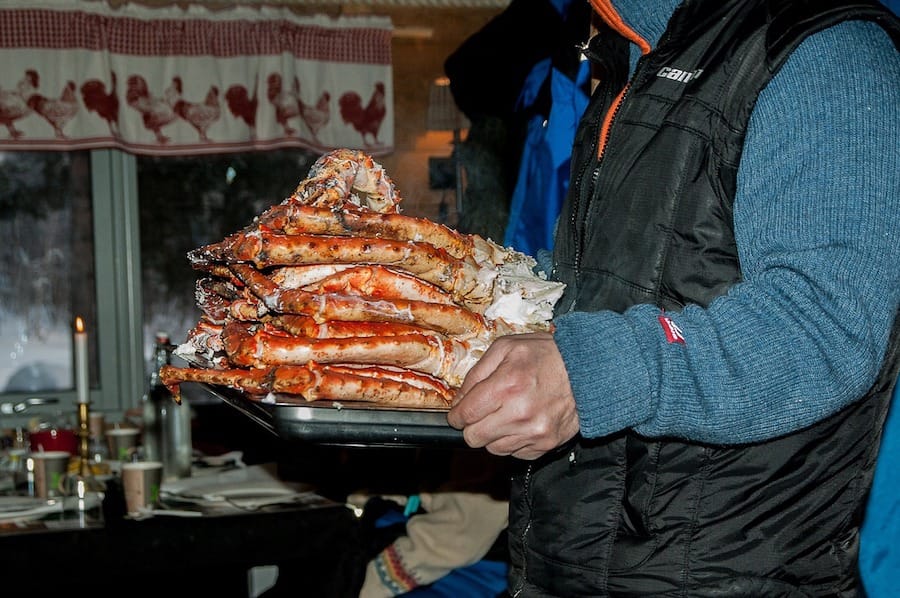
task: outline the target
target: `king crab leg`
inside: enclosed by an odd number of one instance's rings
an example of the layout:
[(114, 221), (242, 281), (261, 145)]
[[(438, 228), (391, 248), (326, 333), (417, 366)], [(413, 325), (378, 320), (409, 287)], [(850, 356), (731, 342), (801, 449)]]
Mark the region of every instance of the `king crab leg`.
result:
[(260, 367), (271, 365), (301, 365), (311, 361), (319, 363), (348, 363), (396, 366), (429, 374), (445, 381), (452, 386), (458, 387), (468, 371), (486, 348), (486, 344), (474, 339), (469, 342), (444, 337), (434, 332), (383, 336), (351, 337), (321, 339), (273, 334), (260, 327), (236, 322), (227, 325), (222, 333), (222, 339), (229, 362), (237, 366)]
[(287, 234), (314, 234), (318, 235), (375, 237), (400, 241), (425, 242), (442, 249), (457, 258), (473, 255), (477, 241), (475, 237), (461, 234), (445, 226), (426, 219), (412, 217), (396, 213), (382, 213), (359, 210), (335, 210), (293, 203), (282, 203), (270, 208), (258, 218), (258, 225)]
[(354, 268), (353, 264), (314, 264), (312, 265), (302, 265), (278, 267), (267, 271), (266, 275), (283, 288), (303, 288), (312, 285), (346, 270)]
[(176, 354), (186, 350), (191, 354), (199, 356), (213, 367), (218, 368), (224, 368), (229, 366), (222, 337), (224, 326), (211, 321), (204, 315), (188, 333), (184, 344), (176, 348)]
[(319, 321), (341, 320), (354, 321), (384, 321), (416, 325), (452, 335), (490, 335), (490, 327), (483, 317), (463, 307), (407, 300), (369, 299), (353, 295), (319, 294), (299, 289), (283, 289), (249, 264), (233, 264), (231, 269), (263, 303), (267, 309), (274, 312), (310, 316)]
[[(303, 290), (321, 293), (338, 293), (351, 294), (380, 299), (405, 299), (447, 305), (455, 305), (453, 299), (448, 293), (433, 285), (410, 275), (395, 271), (383, 266), (356, 266), (338, 272), (316, 282), (304, 286)], [(290, 284), (279, 283), (281, 287), (291, 288)], [(272, 276), (273, 280), (279, 282), (279, 276)], [(291, 268), (282, 269), (279, 274)]]
[(440, 381), (425, 375), (376, 367), (361, 367), (333, 366), (311, 363), (303, 366), (278, 366), (254, 369), (233, 368), (229, 369), (187, 368), (165, 365), (160, 370), (160, 379), (180, 401), (180, 384), (187, 382), (201, 383), (222, 386), (242, 391), (260, 398), (268, 393), (297, 395), (306, 401), (326, 400), (371, 402), (396, 407), (448, 409), (454, 392)]
[(203, 260), (228, 263), (248, 262), (260, 269), (271, 267), (316, 264), (340, 264), (389, 266), (409, 273), (450, 293), (460, 302), (470, 305), (483, 304), (490, 301), (493, 281), (498, 271), (480, 267), (470, 259), (456, 259), (444, 251), (425, 243), (395, 241), (375, 238), (339, 237), (308, 235), (284, 235), (261, 230), (258, 234), (235, 234), (221, 243), (203, 248)]
[(329, 321), (318, 323), (311, 317), (285, 314), (273, 315), (266, 320), (268, 324), (291, 335), (309, 338), (346, 338), (350, 337), (389, 336), (432, 332), (427, 329), (415, 325), (385, 322)]
[[(445, 304), (454, 304), (452, 296), (438, 287), (413, 276), (384, 266), (374, 265), (328, 264), (286, 266), (272, 269), (265, 274), (280, 287), (290, 289), (298, 288), (309, 291), (326, 292), (340, 292), (372, 297), (401, 298)], [(207, 278), (198, 282), (199, 292), (219, 294), (224, 301), (237, 299), (238, 292), (233, 285), (219, 278)], [(198, 297), (198, 302), (203, 303), (203, 297)], [(227, 276), (231, 277), (230, 270)]]

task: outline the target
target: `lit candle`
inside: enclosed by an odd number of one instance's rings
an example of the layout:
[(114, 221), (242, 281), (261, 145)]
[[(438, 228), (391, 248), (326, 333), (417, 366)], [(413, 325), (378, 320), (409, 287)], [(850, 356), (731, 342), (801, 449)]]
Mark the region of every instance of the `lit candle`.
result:
[(74, 347), (75, 379), (77, 403), (89, 403), (89, 381), (88, 358), (88, 341), (83, 320), (80, 316), (75, 319)]

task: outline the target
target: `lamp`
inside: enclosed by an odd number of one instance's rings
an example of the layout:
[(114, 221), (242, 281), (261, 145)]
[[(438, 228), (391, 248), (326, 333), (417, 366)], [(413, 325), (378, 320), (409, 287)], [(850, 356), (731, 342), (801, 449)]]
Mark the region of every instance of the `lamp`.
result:
[(461, 113), (457, 107), (450, 88), (450, 80), (446, 76), (434, 80), (431, 84), (426, 119), (426, 129), (434, 131), (458, 131), (469, 127), (469, 120)]
[(462, 173), (462, 165), (459, 155), (459, 146), (461, 142), (461, 130), (469, 127), (469, 121), (458, 108), (453, 97), (450, 86), (450, 81), (446, 76), (434, 80), (430, 87), (429, 99), (426, 116), (426, 129), (430, 131), (453, 131), (453, 157), (455, 172), (456, 205), (457, 219), (462, 212), (463, 202)]

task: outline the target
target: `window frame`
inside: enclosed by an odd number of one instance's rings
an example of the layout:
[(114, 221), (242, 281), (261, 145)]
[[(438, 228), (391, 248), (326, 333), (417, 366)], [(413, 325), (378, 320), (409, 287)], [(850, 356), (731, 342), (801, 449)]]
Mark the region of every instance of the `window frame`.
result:
[(145, 360), (143, 349), (142, 286), (140, 252), (140, 216), (137, 179), (137, 158), (131, 154), (112, 149), (91, 151), (92, 195), (94, 202), (94, 228), (98, 346), (100, 373), (99, 388), (91, 390), (91, 403), (99, 409), (125, 410), (138, 405), (146, 387)]

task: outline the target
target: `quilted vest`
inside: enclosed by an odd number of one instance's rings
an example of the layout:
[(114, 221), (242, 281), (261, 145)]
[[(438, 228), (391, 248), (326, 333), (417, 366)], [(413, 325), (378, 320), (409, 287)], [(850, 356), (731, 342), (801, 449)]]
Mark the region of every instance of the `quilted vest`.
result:
[[(900, 365), (900, 326), (896, 322), (879, 378), (865, 396), (830, 418), (792, 434), (752, 445), (720, 446), (642, 437), (629, 430), (599, 439), (580, 438), (528, 465), (513, 477), (510, 507), (510, 589), (514, 596), (682, 596), (697, 597), (856, 596), (859, 529), (887, 407)], [(600, 80), (576, 135), (571, 184), (554, 245), (554, 275), (568, 285), (558, 310), (624, 310), (637, 303), (651, 303), (672, 312), (691, 302), (705, 306), (742, 278), (733, 235), (732, 208), (744, 134), (757, 96), (791, 52), (808, 35), (845, 19), (877, 20), (900, 41), (896, 21), (875, 2), (776, 0), (702, 0), (686, 2), (673, 16), (659, 46), (642, 60), (628, 82), (626, 41), (611, 30), (599, 31), (588, 48)], [(596, 158), (601, 121), (626, 82), (629, 86), (616, 115), (601, 159)]]

